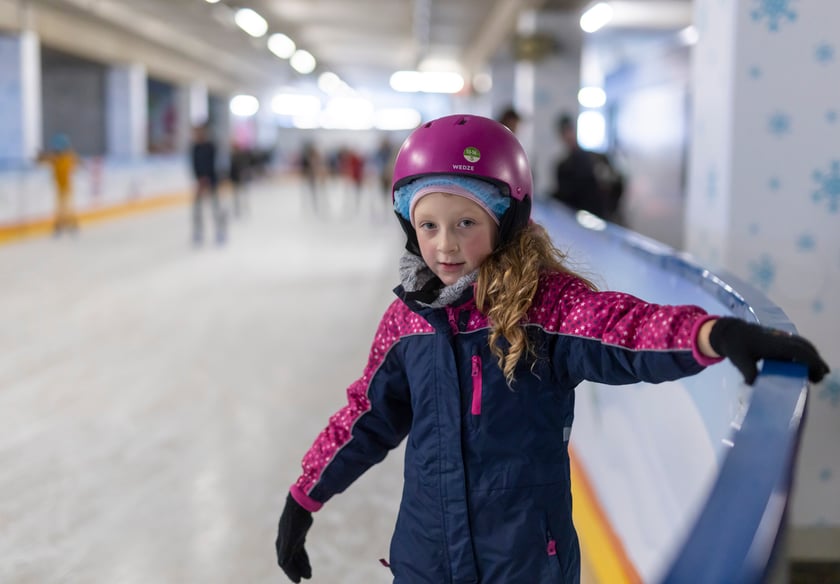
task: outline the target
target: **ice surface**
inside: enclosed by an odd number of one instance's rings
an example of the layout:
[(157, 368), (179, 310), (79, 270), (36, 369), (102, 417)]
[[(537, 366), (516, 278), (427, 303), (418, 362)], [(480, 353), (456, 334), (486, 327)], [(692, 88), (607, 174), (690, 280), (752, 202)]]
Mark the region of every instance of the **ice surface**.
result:
[[(301, 456), (332, 413), (344, 403), (344, 388), (361, 373), (379, 316), (391, 300), (404, 236), (377, 193), (366, 193), (368, 206), (343, 215), (341, 189), (334, 185), (332, 216), (316, 217), (303, 203), (304, 192), (298, 183), (288, 181), (257, 186), (251, 194), (251, 215), (232, 222), (227, 245), (191, 246), (187, 206), (85, 226), (77, 238), (35, 239), (0, 247), (0, 581), (7, 583), (253, 583), (286, 581), (275, 562), (274, 543), (277, 520), (289, 485), (298, 475)], [(307, 542), (316, 583), (386, 583), (392, 576), (377, 560), (386, 556), (402, 484), (402, 452), (395, 452), (317, 514)]]

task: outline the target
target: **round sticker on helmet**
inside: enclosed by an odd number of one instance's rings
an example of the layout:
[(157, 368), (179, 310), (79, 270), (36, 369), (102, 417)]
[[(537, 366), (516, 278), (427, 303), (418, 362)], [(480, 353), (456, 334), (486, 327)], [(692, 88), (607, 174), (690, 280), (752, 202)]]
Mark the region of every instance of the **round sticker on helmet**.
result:
[(473, 163), (478, 161), (481, 155), (478, 149), (474, 147), (466, 147), (463, 153), (464, 158), (468, 161)]

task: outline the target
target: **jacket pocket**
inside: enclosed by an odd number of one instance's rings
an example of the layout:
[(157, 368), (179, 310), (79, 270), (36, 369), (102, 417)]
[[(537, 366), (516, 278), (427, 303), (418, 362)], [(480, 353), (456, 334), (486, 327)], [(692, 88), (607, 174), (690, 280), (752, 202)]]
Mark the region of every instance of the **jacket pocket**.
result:
[(472, 356), (471, 363), (472, 393), (471, 411), (472, 415), (477, 416), (481, 414), (483, 384), (482, 383), (482, 364), (480, 355), (476, 354)]

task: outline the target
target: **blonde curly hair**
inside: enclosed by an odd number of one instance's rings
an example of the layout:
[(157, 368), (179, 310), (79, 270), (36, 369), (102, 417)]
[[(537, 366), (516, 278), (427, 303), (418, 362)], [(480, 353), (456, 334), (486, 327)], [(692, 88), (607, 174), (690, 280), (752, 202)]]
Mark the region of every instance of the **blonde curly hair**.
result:
[[(567, 255), (556, 247), (543, 227), (532, 222), (484, 261), (479, 269), (475, 291), (476, 306), (489, 318), (491, 326), (489, 341), (491, 351), (496, 358), (509, 386), (513, 385), (515, 367), (521, 358), (526, 357), (535, 360), (536, 356), (522, 324), (537, 292), (540, 275), (549, 272), (559, 272), (572, 274), (584, 281), (592, 290), (597, 289), (593, 283), (572, 271), (566, 265)], [(501, 339), (506, 340), (509, 346), (506, 351), (501, 345)]]

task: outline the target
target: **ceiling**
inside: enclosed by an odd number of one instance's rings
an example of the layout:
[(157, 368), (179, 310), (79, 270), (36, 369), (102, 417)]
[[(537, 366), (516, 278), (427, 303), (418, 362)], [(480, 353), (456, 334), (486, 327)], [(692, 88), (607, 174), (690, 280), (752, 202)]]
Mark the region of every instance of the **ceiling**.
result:
[[(503, 48), (510, 45), (520, 12), (530, 10), (581, 13), (593, 0), (218, 0), (214, 4), (203, 0), (21, 0), (44, 9), (64, 12), (116, 31), (119, 38), (138, 37), (166, 52), (157, 52), (157, 62), (161, 55), (177, 55), (201, 66), (241, 90), (277, 89), (278, 85), (305, 84), (314, 80), (320, 72), (333, 71), (356, 90), (379, 91), (387, 89), (390, 75), (397, 70), (416, 69), (425, 59), (455, 61), (467, 77), (481, 70)], [(299, 47), (312, 53), (319, 63), (315, 75), (301, 75), (268, 51), (265, 37), (254, 39), (234, 24), (235, 10), (244, 6), (260, 13), (268, 21), (268, 34), (281, 32), (292, 38)], [(610, 0), (618, 14), (634, 14), (633, 27), (663, 26), (663, 17), (680, 8), (681, 19), (690, 9), (691, 0)], [(65, 49), (72, 45), (74, 30), (63, 30), (59, 38)], [(149, 64), (150, 73), (167, 70), (163, 62)]]
[(269, 34), (280, 31), (292, 38), (299, 47), (312, 53), (318, 61), (316, 72), (333, 71), (355, 89), (387, 88), (390, 75), (396, 70), (415, 69), (425, 59), (456, 61), (467, 74), (480, 70), (511, 37), (520, 11), (533, 9), (580, 10), (589, 0), (221, 0), (215, 3), (198, 0), (30, 0), (33, 4), (72, 12), (124, 30), (223, 71), (232, 78), (249, 85), (302, 81), (302, 76), (267, 50), (265, 38), (252, 39), (233, 23), (236, 8), (246, 7), (258, 11), (269, 23)]

